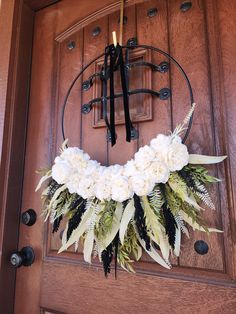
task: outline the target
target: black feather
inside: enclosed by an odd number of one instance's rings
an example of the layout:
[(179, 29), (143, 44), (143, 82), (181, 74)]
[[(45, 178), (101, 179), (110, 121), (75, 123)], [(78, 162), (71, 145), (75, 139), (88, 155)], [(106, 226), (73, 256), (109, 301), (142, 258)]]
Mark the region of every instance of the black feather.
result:
[(116, 236), (113, 241), (114, 250), (115, 256), (115, 279), (117, 279), (117, 263), (118, 255), (119, 239), (119, 232), (117, 232)]
[(140, 238), (144, 240), (146, 245), (146, 249), (149, 250), (150, 250), (150, 238), (147, 233), (147, 229), (144, 215), (144, 211), (141, 204), (140, 199), (135, 193), (134, 196), (134, 202), (135, 210), (134, 219), (136, 224), (137, 230), (139, 234)]
[(163, 214), (165, 222), (165, 229), (167, 236), (168, 234), (168, 240), (170, 245), (174, 250), (175, 242), (176, 232), (176, 228), (178, 228), (177, 224), (176, 223), (175, 219), (171, 211), (167, 205), (168, 204), (164, 203), (162, 208), (163, 210)]
[(110, 243), (106, 249), (102, 251), (101, 256), (102, 261), (103, 265), (104, 272), (106, 277), (107, 277), (108, 273), (110, 273), (111, 268), (111, 264), (113, 257), (113, 243)]
[(192, 172), (186, 171), (183, 169), (179, 171), (178, 172), (179, 176), (184, 180), (187, 186), (195, 192), (197, 192), (202, 193), (202, 192), (198, 187), (191, 173)]
[(47, 194), (49, 199), (51, 199), (58, 188), (59, 189), (62, 185), (63, 184), (58, 184), (53, 178), (48, 185), (49, 187)]
[(73, 215), (69, 221), (68, 223), (67, 236), (67, 241), (68, 241), (73, 231), (74, 230), (76, 229), (81, 221), (82, 216), (86, 209), (86, 200), (81, 198), (79, 198), (74, 204), (74, 209), (72, 206), (70, 210), (75, 210), (74, 214)]
[(62, 222), (63, 215), (60, 215), (59, 217), (54, 220), (53, 225), (52, 233), (57, 232), (60, 226), (61, 220)]

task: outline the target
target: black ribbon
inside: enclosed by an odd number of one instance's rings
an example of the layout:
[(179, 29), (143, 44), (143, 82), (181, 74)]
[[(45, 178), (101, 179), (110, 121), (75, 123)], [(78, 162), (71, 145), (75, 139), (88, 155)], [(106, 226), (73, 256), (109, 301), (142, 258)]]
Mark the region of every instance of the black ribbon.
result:
[[(122, 48), (118, 43), (116, 47), (113, 44), (106, 47), (104, 61), (104, 65), (103, 74), (101, 78), (102, 79), (103, 93), (102, 103), (103, 107), (103, 114), (105, 122), (111, 137), (111, 143), (113, 147), (116, 143), (115, 122), (115, 104), (114, 81), (114, 73), (119, 67), (120, 71), (121, 81), (123, 96), (123, 103), (125, 116), (126, 136), (126, 141), (131, 142), (131, 134), (132, 124), (130, 119), (129, 106), (129, 101), (128, 86), (126, 70), (123, 57)], [(107, 110), (107, 82), (109, 78), (110, 80), (110, 122), (108, 121)], [(108, 68), (108, 58), (110, 63)]]
[(129, 99), (127, 83), (126, 78), (126, 74), (124, 61), (123, 57), (122, 48), (119, 44), (117, 44), (116, 49), (117, 49), (119, 54), (119, 58), (118, 60), (120, 68), (121, 82), (123, 94), (123, 101), (125, 117), (126, 135), (126, 141), (130, 142), (131, 140), (131, 123), (129, 109)]
[(112, 146), (115, 145), (116, 141), (115, 124), (115, 110), (114, 103), (115, 105), (114, 90), (114, 69), (116, 61), (116, 51), (114, 45), (111, 45), (110, 48), (110, 126), (111, 142)]
[(107, 127), (110, 132), (110, 124), (108, 120), (107, 113), (107, 82), (108, 76), (107, 78), (108, 72), (108, 62), (109, 50), (109, 46), (107, 46), (105, 51), (104, 64), (102, 72), (101, 80), (102, 82), (103, 95), (102, 100), (103, 112), (103, 116)]

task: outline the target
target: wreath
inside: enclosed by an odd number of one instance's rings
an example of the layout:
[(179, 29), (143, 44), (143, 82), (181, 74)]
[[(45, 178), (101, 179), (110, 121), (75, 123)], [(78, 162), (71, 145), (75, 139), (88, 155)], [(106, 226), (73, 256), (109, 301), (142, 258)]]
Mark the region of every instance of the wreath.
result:
[(60, 155), (55, 158), (55, 162), (51, 169), (43, 172), (42, 177), (36, 189), (37, 191), (45, 181), (49, 180), (47, 187), (42, 193), (44, 204), (43, 216), (52, 223), (52, 233), (58, 231), (61, 221), (66, 219), (66, 227), (63, 233), (60, 254), (74, 244), (77, 252), (79, 244), (83, 246), (84, 261), (91, 263), (92, 258), (98, 257), (102, 263), (106, 277), (111, 269), (111, 264), (114, 258), (116, 271), (117, 263), (127, 271), (134, 272), (133, 264), (134, 260), (139, 261), (144, 251), (155, 261), (164, 267), (170, 269), (169, 255), (173, 254), (179, 257), (181, 244), (181, 232), (190, 237), (186, 225), (204, 232), (222, 232), (217, 229), (207, 227), (201, 217), (203, 203), (212, 210), (214, 205), (207, 190), (207, 184), (221, 181), (208, 174), (208, 170), (200, 165), (217, 163), (224, 160), (226, 156), (219, 157), (189, 154), (187, 147), (182, 141), (180, 135), (184, 131), (192, 116), (195, 107), (194, 103), (189, 113), (182, 123), (169, 135), (158, 134), (149, 144), (140, 148), (135, 154), (133, 159), (122, 165), (103, 166), (95, 160), (91, 160), (88, 154), (76, 147), (67, 147), (67, 141), (63, 143)]

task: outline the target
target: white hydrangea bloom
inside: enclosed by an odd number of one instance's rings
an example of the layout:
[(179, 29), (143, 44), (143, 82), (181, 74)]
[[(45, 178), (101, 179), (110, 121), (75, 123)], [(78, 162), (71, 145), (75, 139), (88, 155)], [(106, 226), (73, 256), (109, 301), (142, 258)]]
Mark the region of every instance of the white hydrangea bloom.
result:
[(77, 193), (85, 199), (89, 198), (94, 196), (95, 192), (95, 182), (91, 176), (83, 176), (79, 183), (79, 185)]
[(93, 177), (94, 182), (95, 181), (98, 180), (98, 179), (100, 175), (101, 167), (100, 168), (100, 163), (96, 162), (98, 161), (93, 160), (89, 160), (87, 163), (87, 167), (85, 168), (84, 173), (85, 176), (89, 176)]
[(112, 166), (107, 167), (107, 171), (112, 175), (110, 176), (121, 175), (122, 175), (124, 170), (124, 166), (123, 166), (116, 164), (114, 165), (110, 165)]
[(95, 188), (95, 196), (100, 200), (110, 200), (111, 198), (111, 186), (109, 181), (104, 177), (101, 177), (97, 182)]
[(67, 183), (66, 184), (66, 185), (68, 189), (71, 194), (73, 193), (77, 193), (78, 195), (79, 188), (79, 184), (82, 178), (81, 174), (77, 171), (76, 171), (74, 172), (72, 173), (74, 174), (71, 174)]
[(61, 157), (56, 157), (55, 162), (55, 163), (52, 168), (52, 178), (59, 184), (65, 184), (68, 180), (70, 176), (73, 172), (73, 170), (69, 162), (60, 158)]
[(87, 166), (87, 162), (88, 162), (90, 158), (88, 154), (85, 153), (80, 149), (76, 147), (69, 147), (64, 150), (60, 157), (65, 160), (69, 162), (74, 168), (78, 170), (85, 169)]
[(175, 171), (180, 170), (185, 166), (187, 165), (189, 160), (189, 156), (188, 151), (186, 145), (179, 143), (175, 143), (175, 142), (170, 145), (167, 153), (165, 157), (165, 160), (168, 167), (170, 171)]
[(152, 139), (150, 143), (150, 146), (155, 152), (164, 151), (168, 148), (171, 143), (171, 138), (172, 137), (161, 134), (159, 134), (155, 137), (157, 138)]
[(154, 183), (153, 180), (149, 178), (149, 176), (144, 173), (143, 174), (139, 173), (141, 174), (137, 175), (134, 176), (130, 179), (133, 192), (139, 196), (142, 196), (150, 194), (154, 187)]
[(165, 183), (168, 181), (169, 177), (169, 170), (167, 166), (164, 162), (154, 161), (154, 163), (153, 161), (148, 169), (147, 174), (150, 179), (154, 181), (154, 183)]
[(114, 176), (111, 183), (112, 189), (112, 199), (119, 202), (122, 202), (132, 197), (133, 196), (133, 192), (132, 189), (129, 184), (128, 178), (123, 176)]
[(134, 175), (138, 172), (138, 170), (133, 159), (131, 160), (129, 160), (124, 166), (124, 168), (123, 175), (127, 177), (130, 177)]
[(152, 160), (153, 161), (155, 157), (155, 153), (153, 149), (150, 146), (146, 145), (142, 147), (135, 153), (134, 159), (135, 165), (138, 169), (139, 170), (143, 170), (147, 168), (150, 164)]
[(52, 178), (56, 180), (59, 184), (65, 184), (71, 193), (76, 193), (80, 195), (84, 198), (96, 197), (100, 200), (110, 200), (111, 198), (116, 201), (121, 202), (131, 198), (135, 192), (138, 196), (148, 195), (153, 189), (156, 183), (167, 183), (169, 176), (169, 172), (179, 170), (188, 164), (189, 156), (186, 146), (182, 142), (180, 136), (167, 136), (160, 133), (155, 139), (151, 140), (150, 144), (140, 148), (132, 160), (129, 161), (123, 166), (117, 164), (108, 167), (102, 166), (96, 160), (90, 160), (89, 155), (85, 153), (80, 149), (76, 147), (65, 148), (60, 157), (56, 157), (54, 166), (52, 168)]

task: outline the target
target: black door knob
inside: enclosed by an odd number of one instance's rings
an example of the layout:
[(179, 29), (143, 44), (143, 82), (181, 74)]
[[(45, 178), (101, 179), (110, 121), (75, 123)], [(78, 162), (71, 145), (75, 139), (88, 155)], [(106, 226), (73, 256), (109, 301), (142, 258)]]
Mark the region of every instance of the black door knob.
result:
[(27, 246), (22, 248), (21, 251), (17, 251), (12, 253), (10, 257), (10, 261), (11, 265), (17, 268), (21, 267), (22, 266), (28, 266), (32, 265), (35, 259), (35, 256), (34, 251), (31, 247)]
[(22, 213), (21, 218), (22, 223), (28, 226), (31, 226), (36, 222), (37, 216), (36, 212), (32, 209), (28, 209), (28, 210)]

